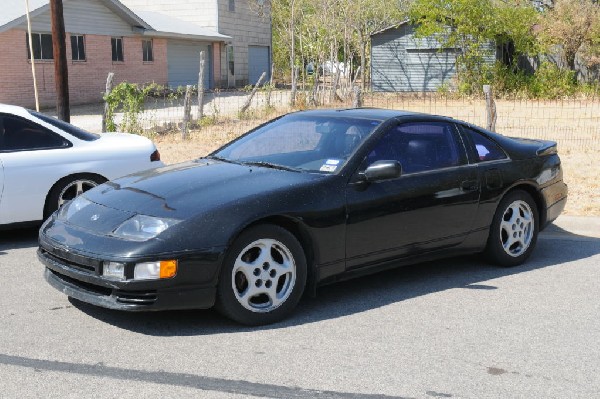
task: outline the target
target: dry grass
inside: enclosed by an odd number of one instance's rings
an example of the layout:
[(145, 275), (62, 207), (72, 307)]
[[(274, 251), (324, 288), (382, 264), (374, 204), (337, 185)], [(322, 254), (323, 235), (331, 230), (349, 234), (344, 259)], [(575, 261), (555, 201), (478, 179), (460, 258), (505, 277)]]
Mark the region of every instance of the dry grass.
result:
[[(569, 199), (566, 207), (565, 214), (572, 215), (587, 215), (600, 216), (600, 166), (597, 158), (599, 153), (593, 150), (579, 151), (568, 149), (560, 152), (564, 168), (564, 178), (569, 187)], [(192, 132), (189, 139), (183, 140), (179, 134), (172, 134), (157, 136), (153, 138), (161, 153), (163, 161), (169, 164), (181, 162), (203, 156), (218, 148), (240, 134), (221, 126), (221, 128)], [(256, 121), (247, 124), (249, 129), (263, 121)]]

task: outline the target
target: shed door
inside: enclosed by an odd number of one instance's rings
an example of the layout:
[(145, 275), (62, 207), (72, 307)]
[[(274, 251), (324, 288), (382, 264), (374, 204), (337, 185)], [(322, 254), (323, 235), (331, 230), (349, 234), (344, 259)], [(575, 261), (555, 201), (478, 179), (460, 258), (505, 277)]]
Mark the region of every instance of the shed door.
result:
[(211, 88), (210, 82), (212, 82), (211, 70), (212, 59), (210, 50), (211, 46), (206, 44), (201, 44), (196, 42), (178, 41), (168, 41), (167, 51), (168, 63), (168, 81), (169, 86), (173, 87), (198, 84), (199, 69), (200, 51), (206, 51), (204, 81), (205, 88)]
[(270, 50), (268, 46), (249, 46), (248, 49), (249, 83), (253, 85), (257, 82), (260, 76), (264, 72), (268, 72), (263, 83), (266, 83), (270, 78)]

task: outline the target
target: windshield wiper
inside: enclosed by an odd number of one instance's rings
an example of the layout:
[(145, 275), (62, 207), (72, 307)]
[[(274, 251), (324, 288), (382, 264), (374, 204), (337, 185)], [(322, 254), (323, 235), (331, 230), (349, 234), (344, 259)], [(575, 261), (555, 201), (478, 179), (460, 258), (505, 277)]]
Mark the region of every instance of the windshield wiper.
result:
[(295, 172), (301, 171), (300, 169), (282, 165), (270, 163), (271, 162), (257, 161), (246, 161), (248, 162), (243, 162), (243, 164), (251, 166), (256, 166), (269, 168), (288, 171), (297, 171)]
[(229, 159), (213, 155), (209, 155), (199, 159), (207, 159), (216, 160), (229, 163), (237, 164), (241, 164), (241, 162), (234, 160)]

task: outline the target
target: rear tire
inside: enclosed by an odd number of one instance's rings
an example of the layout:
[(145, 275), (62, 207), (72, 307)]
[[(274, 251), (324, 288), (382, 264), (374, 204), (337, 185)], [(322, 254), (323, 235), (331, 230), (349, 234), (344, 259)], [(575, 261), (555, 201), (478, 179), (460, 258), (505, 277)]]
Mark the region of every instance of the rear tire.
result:
[(531, 195), (521, 190), (516, 190), (509, 193), (500, 201), (492, 222), (485, 252), (486, 258), (491, 262), (500, 266), (509, 267), (520, 265), (528, 258), (536, 245), (539, 227), (537, 206)]
[(218, 286), (216, 308), (225, 316), (239, 323), (253, 326), (273, 323), (281, 320), (290, 314), (299, 302), (306, 284), (307, 274), (306, 258), (302, 247), (294, 235), (279, 226), (271, 225), (257, 225), (241, 233), (227, 252), (221, 271)]
[(68, 176), (58, 181), (51, 189), (44, 210), (44, 218), (48, 218), (52, 213), (61, 207), (64, 203), (73, 199), (79, 195), (100, 184), (106, 182), (106, 179), (96, 175), (81, 175), (77, 176)]

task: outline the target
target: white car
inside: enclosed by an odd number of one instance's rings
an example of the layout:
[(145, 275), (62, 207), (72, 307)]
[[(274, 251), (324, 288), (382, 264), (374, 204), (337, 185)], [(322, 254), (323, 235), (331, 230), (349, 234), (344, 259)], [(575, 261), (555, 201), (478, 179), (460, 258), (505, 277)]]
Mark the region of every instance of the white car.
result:
[(106, 181), (141, 170), (162, 166), (160, 155), (152, 141), (138, 135), (119, 133), (94, 134), (46, 115), (15, 106), (0, 104), (0, 227), (15, 227), (23, 223), (43, 221), (62, 204), (93, 187)]

